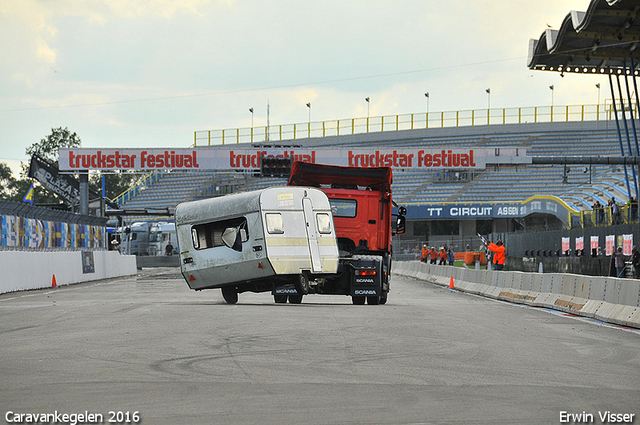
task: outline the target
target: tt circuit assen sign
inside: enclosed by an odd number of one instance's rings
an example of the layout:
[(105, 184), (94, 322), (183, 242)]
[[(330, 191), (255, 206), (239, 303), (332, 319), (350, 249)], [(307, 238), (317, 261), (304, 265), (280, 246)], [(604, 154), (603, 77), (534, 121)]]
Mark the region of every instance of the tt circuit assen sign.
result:
[(558, 198), (550, 196), (535, 196), (521, 202), (472, 203), (468, 204), (443, 204), (413, 205), (408, 209), (407, 218), (416, 220), (459, 219), (485, 219), (508, 218), (520, 218), (536, 213), (554, 215), (567, 224), (569, 217), (569, 213), (578, 214), (578, 210), (574, 210)]
[(484, 169), (487, 163), (512, 163), (516, 160), (524, 159), (525, 154), (521, 148), (518, 156), (517, 149), (501, 149), (501, 156), (497, 157), (495, 148), (467, 149), (425, 149), (413, 148), (372, 150), (368, 149), (317, 149), (295, 148), (286, 149), (258, 148), (247, 149), (228, 147), (198, 147), (183, 149), (136, 149), (132, 148), (112, 149), (62, 148), (59, 152), (59, 169), (64, 170), (144, 170), (163, 169), (184, 170), (203, 169), (226, 170), (252, 170), (259, 169), (263, 158), (290, 158), (295, 161), (333, 165), (359, 167), (384, 167), (418, 169)]

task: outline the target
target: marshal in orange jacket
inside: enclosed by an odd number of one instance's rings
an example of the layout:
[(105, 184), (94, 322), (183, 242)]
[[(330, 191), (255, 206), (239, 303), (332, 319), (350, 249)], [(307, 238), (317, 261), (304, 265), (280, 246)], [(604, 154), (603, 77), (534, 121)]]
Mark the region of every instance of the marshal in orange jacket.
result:
[(490, 243), (487, 248), (494, 253), (493, 263), (497, 265), (504, 265), (506, 255), (505, 252), (506, 250), (501, 240), (499, 240), (495, 243)]
[(426, 245), (424, 245), (421, 252), (421, 258), (422, 262), (426, 262), (426, 260), (429, 255), (429, 251)]

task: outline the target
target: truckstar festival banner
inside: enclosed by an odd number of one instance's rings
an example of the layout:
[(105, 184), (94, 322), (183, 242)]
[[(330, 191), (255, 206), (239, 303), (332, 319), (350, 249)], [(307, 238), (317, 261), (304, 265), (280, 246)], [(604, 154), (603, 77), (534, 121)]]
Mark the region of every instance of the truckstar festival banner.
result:
[[(142, 170), (165, 169), (179, 170), (202, 169), (229, 170), (252, 170), (259, 169), (263, 158), (290, 158), (295, 161), (333, 165), (361, 167), (381, 167), (429, 169), (485, 169), (489, 157), (496, 157), (496, 148), (470, 149), (427, 149), (413, 148), (372, 150), (368, 149), (322, 149), (288, 148), (274, 149), (270, 148), (238, 149), (231, 147), (198, 147), (185, 149), (140, 149), (132, 148), (112, 149), (64, 148), (59, 150), (59, 168), (66, 171), (79, 170)], [(504, 157), (509, 155), (509, 149), (502, 149)]]

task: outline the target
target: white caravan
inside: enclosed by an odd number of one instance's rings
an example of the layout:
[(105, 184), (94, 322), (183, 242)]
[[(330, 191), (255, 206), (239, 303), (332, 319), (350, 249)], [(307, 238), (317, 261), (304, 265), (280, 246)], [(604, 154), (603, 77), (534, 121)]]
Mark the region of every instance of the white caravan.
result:
[(260, 292), (273, 290), (288, 284), (294, 284), (299, 293), (307, 294), (309, 289), (309, 280), (335, 274), (338, 269), (339, 255), (330, 203), (325, 193), (319, 189), (303, 187), (278, 187), (183, 203), (176, 206), (175, 217), (177, 237), (180, 255), (181, 272), (189, 287), (195, 290), (221, 288), (224, 299), (231, 304), (237, 303), (239, 293), (247, 291)]

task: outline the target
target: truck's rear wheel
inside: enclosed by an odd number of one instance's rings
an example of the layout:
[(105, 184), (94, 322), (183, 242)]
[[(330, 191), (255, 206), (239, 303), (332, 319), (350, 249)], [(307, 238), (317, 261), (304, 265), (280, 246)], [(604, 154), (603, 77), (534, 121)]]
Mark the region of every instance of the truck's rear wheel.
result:
[(299, 275), (297, 280), (294, 282), (294, 286), (297, 292), (302, 295), (307, 295), (309, 292), (310, 288), (309, 279), (307, 275), (303, 273)]
[(364, 305), (365, 303), (366, 297), (362, 296), (352, 296), (352, 303), (355, 305)]
[(383, 292), (382, 296), (380, 298), (380, 304), (385, 305), (387, 301), (388, 294), (387, 292)]
[(225, 301), (229, 304), (236, 304), (238, 301), (238, 293), (235, 287), (228, 286), (226, 287), (222, 287), (221, 289), (222, 295)]
[(372, 305), (379, 305), (381, 297), (375, 296), (367, 296), (367, 304)]

